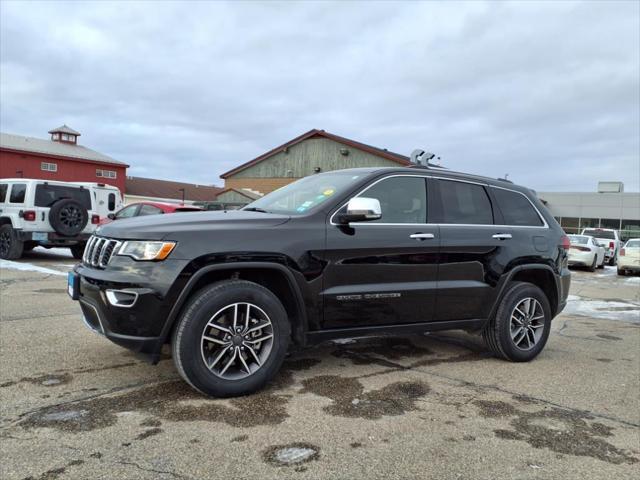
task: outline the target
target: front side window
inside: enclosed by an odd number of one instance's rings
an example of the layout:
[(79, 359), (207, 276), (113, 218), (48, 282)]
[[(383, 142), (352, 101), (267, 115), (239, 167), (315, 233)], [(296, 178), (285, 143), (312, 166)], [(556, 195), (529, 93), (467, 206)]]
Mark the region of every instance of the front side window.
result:
[(442, 215), (441, 223), (446, 224), (459, 224), (472, 225), (493, 224), (493, 213), (491, 203), (487, 194), (483, 186), (475, 184), (446, 180), (439, 180), (439, 186)]
[(372, 221), (367, 223), (384, 223), (415, 224), (426, 223), (427, 211), (426, 186), (425, 179), (421, 177), (391, 177), (378, 182), (358, 195), (359, 197), (374, 198), (380, 201), (382, 216), (379, 220)]
[(531, 203), (524, 195), (517, 192), (497, 188), (493, 188), (493, 193), (506, 225), (521, 226), (542, 226), (544, 223)]
[(8, 184), (4, 183), (6, 184), (0, 184), (0, 202), (5, 202), (7, 190), (8, 190)]
[(19, 183), (21, 184), (13, 184), (11, 190), (9, 202), (12, 203), (24, 203), (26, 194), (26, 184)]
[(126, 207), (119, 211), (116, 215), (116, 219), (129, 218), (135, 216), (137, 210), (139, 206), (140, 205), (133, 205)]

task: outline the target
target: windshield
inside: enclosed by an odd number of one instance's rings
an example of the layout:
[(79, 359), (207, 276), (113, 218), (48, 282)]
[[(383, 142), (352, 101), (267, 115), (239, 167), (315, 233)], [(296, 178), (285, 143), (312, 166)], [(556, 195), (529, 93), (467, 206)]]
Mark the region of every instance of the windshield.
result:
[(585, 236), (581, 236), (569, 235), (570, 243), (573, 244), (587, 244), (589, 239), (589, 237)]
[(625, 248), (639, 248), (640, 246), (640, 240), (629, 240), (625, 246)]
[(350, 187), (361, 176), (352, 172), (342, 172), (338, 171), (308, 176), (268, 194), (246, 206), (243, 210), (253, 210), (292, 215), (298, 215), (303, 214), (320, 205), (335, 195), (339, 194)]
[(584, 230), (582, 234), (592, 236), (597, 238), (610, 239), (615, 239), (615, 235), (613, 230), (590, 229), (589, 229)]

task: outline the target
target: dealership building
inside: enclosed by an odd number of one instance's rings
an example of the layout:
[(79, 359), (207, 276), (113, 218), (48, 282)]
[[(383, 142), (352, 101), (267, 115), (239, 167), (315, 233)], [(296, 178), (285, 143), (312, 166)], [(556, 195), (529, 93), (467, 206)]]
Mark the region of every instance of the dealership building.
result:
[(623, 182), (599, 182), (597, 192), (538, 192), (539, 197), (567, 233), (579, 233), (585, 228), (599, 227), (619, 230), (623, 240), (631, 238), (640, 238), (640, 192), (624, 192)]

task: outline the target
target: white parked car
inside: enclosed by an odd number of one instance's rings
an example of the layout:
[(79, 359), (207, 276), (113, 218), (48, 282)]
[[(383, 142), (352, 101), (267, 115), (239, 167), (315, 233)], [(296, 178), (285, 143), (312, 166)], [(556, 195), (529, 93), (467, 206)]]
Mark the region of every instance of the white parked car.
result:
[(15, 178), (0, 180), (0, 259), (19, 259), (25, 251), (30, 250), (37, 246), (50, 247), (69, 247), (75, 259), (81, 259), (86, 242), (101, 220), (93, 187), (67, 182), (49, 181), (34, 179)]
[(615, 266), (617, 261), (619, 251), (622, 245), (618, 231), (613, 229), (599, 228), (587, 228), (582, 231), (581, 235), (586, 235), (594, 237), (600, 243), (605, 247), (605, 258), (610, 266)]
[(640, 239), (629, 239), (620, 251), (618, 259), (617, 271), (618, 275), (625, 275), (628, 273), (640, 273)]
[(596, 268), (604, 268), (605, 260), (605, 248), (594, 237), (586, 235), (568, 235), (570, 242), (570, 247), (568, 253), (568, 262), (570, 266), (581, 266), (588, 267), (590, 271), (595, 271)]

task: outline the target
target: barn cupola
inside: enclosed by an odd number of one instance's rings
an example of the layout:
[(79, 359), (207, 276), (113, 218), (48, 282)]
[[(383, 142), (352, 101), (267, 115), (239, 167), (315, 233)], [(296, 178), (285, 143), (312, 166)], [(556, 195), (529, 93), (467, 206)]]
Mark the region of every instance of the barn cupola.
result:
[(76, 131), (69, 127), (65, 123), (65, 125), (49, 131), (51, 135), (51, 140), (53, 141), (72, 144), (77, 144), (77, 137), (81, 135), (80, 133)]

